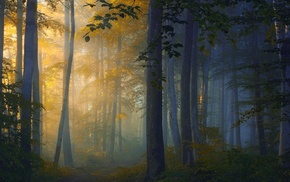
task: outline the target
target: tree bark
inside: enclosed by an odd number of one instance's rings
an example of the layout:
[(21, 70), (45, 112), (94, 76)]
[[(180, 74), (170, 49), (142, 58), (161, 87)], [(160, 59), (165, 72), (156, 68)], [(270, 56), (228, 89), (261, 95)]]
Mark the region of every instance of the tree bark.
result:
[[(233, 72), (233, 83), (234, 85), (232, 90), (233, 94), (234, 111), (234, 121), (235, 123), (238, 122), (239, 118), (239, 101), (238, 92), (237, 79), (237, 75), (235, 69)], [(240, 124), (239, 123), (236, 127), (235, 125), (235, 145), (239, 147), (241, 147), (241, 137), (240, 128)]]
[[(282, 120), (280, 124), (280, 137), (279, 152), (279, 156), (281, 156), (284, 167), (289, 169), (290, 167), (290, 115), (289, 117), (290, 109), (289, 101), (290, 85), (290, 31), (290, 27), (289, 25), (285, 25), (281, 22), (277, 20), (273, 23), (275, 23), (276, 34), (276, 38), (279, 43), (277, 43), (277, 47), (279, 50), (279, 58), (282, 66), (281, 73), (281, 93), (285, 98), (283, 102), (282, 101), (281, 116)], [(283, 1), (275, 0), (273, 0), (273, 3), (276, 3), (282, 5)]]
[(258, 32), (254, 32), (252, 35), (253, 55), (254, 76), (255, 81), (254, 98), (254, 106), (257, 113), (255, 116), (255, 118), (258, 134), (259, 147), (259, 151), (261, 155), (265, 155), (267, 154), (266, 141), (264, 127), (264, 123), (263, 114), (262, 116), (263, 110), (260, 101), (261, 97), (260, 78), (260, 72), (261, 74), (260, 65), (260, 61), (258, 55), (258, 43), (257, 45), (258, 39)]
[(17, 47), (16, 64), (16, 82), (18, 82), (22, 81), (22, 36), (23, 18), (23, 5), (22, 0), (17, 0), (17, 28), (16, 26), (17, 32)]
[[(147, 165), (145, 181), (150, 181), (156, 179), (165, 169), (164, 146), (163, 140), (162, 123), (162, 82), (161, 78), (162, 68), (162, 50), (161, 39), (156, 39), (161, 32), (162, 20), (162, 8), (157, 5), (156, 1), (150, 0), (149, 6), (148, 29), (148, 45), (154, 43), (154, 48), (148, 52), (148, 58), (146, 70), (146, 82), (147, 86), (146, 93), (146, 127), (147, 149)], [(154, 85), (151, 84), (154, 83)]]
[[(198, 22), (194, 22), (193, 25), (193, 51), (192, 55), (191, 72), (191, 86), (190, 90), (191, 106), (191, 120), (194, 143), (197, 144), (201, 143), (200, 142), (199, 130), (198, 111), (198, 101), (199, 103), (198, 96), (198, 62), (197, 58), (198, 50), (197, 44), (198, 40)], [(194, 154), (194, 160), (197, 160), (198, 158), (198, 151), (195, 151)]]
[(174, 78), (174, 60), (171, 58), (169, 58), (168, 61), (168, 81), (169, 99), (169, 107), (170, 105), (169, 114), (170, 115), (169, 120), (171, 131), (172, 139), (175, 150), (178, 156), (179, 154), (180, 156), (180, 135), (178, 122), (177, 117), (177, 103), (175, 87)]
[[(23, 98), (26, 103), (31, 103), (32, 85), (34, 66), (38, 56), (37, 53), (37, 43), (38, 39), (37, 30), (37, 0), (31, 0), (27, 2), (26, 23), (26, 27), (24, 47), (24, 70), (23, 81), (22, 92)], [(31, 107), (30, 105), (27, 107), (23, 107), (21, 114), (21, 148), (25, 154), (29, 154), (31, 151)], [(24, 178), (26, 181), (30, 181), (32, 172), (30, 160), (26, 157), (23, 161), (23, 165), (26, 171)]]
[[(39, 156), (41, 155), (41, 148), (40, 150), (41, 144), (41, 130), (40, 126), (41, 120), (41, 108), (37, 107), (33, 109), (33, 137), (34, 143), (33, 148), (33, 152)], [(39, 60), (35, 61), (33, 77), (33, 102), (39, 104), (41, 103), (40, 98), (40, 93), (39, 74), (38, 61)]]
[[(211, 59), (211, 55), (208, 55), (208, 56), (202, 66), (203, 73), (202, 84), (202, 117), (201, 115), (202, 121), (202, 126), (203, 130), (202, 137), (202, 143), (206, 143), (206, 134), (205, 130), (208, 125), (207, 121), (208, 115), (208, 86), (209, 70)], [(209, 48), (209, 49), (211, 53), (211, 48)]]
[(182, 64), (181, 83), (181, 131), (182, 159), (182, 163), (185, 167), (187, 165), (192, 167), (193, 163), (193, 153), (191, 144), (192, 144), (191, 122), (190, 121), (190, 87), (189, 89), (190, 81), (190, 76), (192, 57), (193, 32), (193, 19), (192, 15), (189, 10), (186, 10), (186, 19), (187, 23), (185, 26), (185, 31), (184, 52), (184, 56)]
[[(163, 134), (164, 146), (166, 147), (168, 142), (167, 138), (168, 130), (168, 85), (166, 81), (163, 81), (162, 83), (163, 99), (162, 112), (162, 116)], [(168, 63), (166, 59), (163, 63), (163, 73), (166, 77), (168, 70)]]

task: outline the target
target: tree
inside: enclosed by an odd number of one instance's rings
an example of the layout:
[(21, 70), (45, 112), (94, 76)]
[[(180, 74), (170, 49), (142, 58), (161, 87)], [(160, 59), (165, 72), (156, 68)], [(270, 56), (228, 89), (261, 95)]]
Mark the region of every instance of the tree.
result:
[[(64, 63), (65, 61), (63, 72), (63, 80), (65, 80), (65, 79), (67, 75), (67, 69), (69, 58), (69, 54), (74, 54), (71, 52), (69, 52), (69, 47), (74, 46), (68, 44), (73, 43), (69, 39), (70, 31), (69, 33), (70, 28), (70, 24), (69, 20), (73, 18), (74, 15), (71, 14), (71, 18), (69, 14), (69, 13), (72, 8), (74, 8), (74, 6), (70, 4), (75, 2), (69, 2), (69, 0), (65, 0), (64, 12), (65, 14), (65, 25), (66, 29), (64, 33), (65, 34), (64, 39)], [(64, 164), (68, 166), (73, 165), (73, 160), (71, 146), (70, 127), (69, 122), (70, 124), (69, 110), (68, 105), (69, 107), (69, 100), (67, 100), (66, 106), (66, 113), (64, 121), (63, 136), (63, 148)], [(67, 83), (67, 82), (63, 81), (63, 88), (65, 88)], [(62, 94), (65, 95), (65, 93)]]
[[(290, 168), (290, 162), (289, 158), (290, 154), (290, 116), (289, 117), (290, 109), (289, 99), (290, 87), (290, 63), (289, 65), (290, 59), (290, 26), (287, 17), (289, 14), (283, 14), (283, 8), (287, 8), (286, 2), (282, 0), (273, 0), (274, 8), (278, 13), (282, 13), (280, 20), (276, 17), (275, 23), (276, 35), (277, 46), (279, 54), (279, 58), (282, 66), (281, 71), (281, 94), (286, 98), (282, 102), (281, 112), (281, 116), (282, 120), (280, 124), (280, 137), (279, 154), (283, 159), (284, 166), (287, 168)], [(286, 12), (290, 13), (288, 12), (290, 11), (286, 9)]]
[[(24, 102), (31, 103), (32, 85), (34, 66), (38, 56), (37, 51), (37, 43), (38, 39), (37, 30), (37, 0), (31, 0), (27, 1), (26, 16), (26, 29), (25, 33), (24, 52), (24, 66), (23, 83), (22, 90)], [(31, 141), (30, 143), (31, 135), (31, 109), (30, 104), (22, 109), (21, 116), (21, 147), (23, 151), (28, 155), (31, 151)], [(27, 157), (23, 160), (23, 164), (27, 172), (25, 177), (26, 181), (30, 181), (31, 175), (31, 166), (30, 161)]]
[(252, 35), (252, 39), (253, 49), (252, 47), (253, 52), (253, 56), (254, 76), (255, 81), (254, 98), (254, 106), (257, 113), (255, 116), (255, 119), (258, 133), (259, 147), (259, 151), (261, 155), (265, 155), (267, 154), (266, 141), (264, 127), (264, 120), (262, 115), (263, 111), (261, 103), (261, 90), (260, 86), (261, 82), (261, 74), (261, 66), (260, 59), (257, 54), (258, 54), (258, 33), (256, 30)]
[[(4, 15), (5, 5), (6, 1), (5, 0), (1, 2), (0, 3), (0, 77), (2, 78), (3, 76), (3, 66), (4, 58), (3, 54), (4, 50)], [(2, 105), (3, 104), (2, 91), (2, 79), (0, 81), (0, 111), (2, 114), (3, 110)], [(2, 126), (0, 126), (0, 142), (1, 144), (2, 132)]]
[[(197, 44), (198, 40), (198, 22), (196, 21), (194, 21), (193, 26), (193, 51), (192, 55), (191, 72), (191, 81), (190, 86), (191, 84), (190, 90), (191, 96), (190, 94), (191, 102), (191, 119), (193, 135), (194, 142), (195, 144), (199, 144), (200, 143), (199, 130), (198, 111), (198, 101), (199, 103), (198, 96), (198, 58), (197, 60), (198, 52), (198, 48)], [(198, 157), (198, 153), (199, 152), (195, 151), (195, 159), (196, 161)]]
[(170, 109), (169, 110), (169, 120), (172, 138), (173, 144), (175, 148), (177, 155), (181, 154), (180, 153), (180, 135), (178, 122), (177, 117), (177, 103), (175, 87), (174, 80), (174, 62), (173, 58), (168, 58), (168, 59), (164, 61), (168, 61), (168, 72), (167, 76), (168, 80), (168, 84), (169, 104)]
[[(72, 0), (70, 1), (71, 13), (71, 24), (70, 41), (70, 45), (68, 61), (66, 72), (66, 76), (64, 80), (65, 82), (64, 94), (63, 99), (62, 107), (61, 116), (59, 124), (58, 135), (56, 149), (54, 159), (54, 165), (57, 166), (59, 161), (61, 146), (63, 138), (64, 128), (67, 123), (65, 123), (65, 120), (68, 115), (68, 111), (67, 106), (68, 108), (69, 89), (69, 85), (71, 72), (73, 59), (74, 43), (75, 31), (75, 27), (74, 8), (74, 0)], [(73, 165), (71, 162), (69, 165)]]
[(148, 45), (153, 45), (153, 47), (148, 53), (148, 57), (146, 71), (146, 83), (147, 87), (146, 92), (146, 127), (147, 149), (147, 165), (145, 181), (155, 180), (165, 169), (164, 148), (162, 126), (162, 79), (162, 50), (161, 39), (157, 39), (161, 31), (162, 21), (162, 7), (154, 0), (150, 0), (149, 4), (148, 27), (148, 38), (147, 36)]
[(17, 0), (17, 48), (16, 65), (16, 82), (18, 82), (22, 81), (22, 47), (22, 37), (23, 17), (23, 4), (22, 0)]
[(193, 17), (190, 11), (187, 8), (186, 13), (186, 19), (187, 23), (185, 26), (185, 33), (184, 52), (184, 56), (182, 64), (181, 83), (181, 134), (182, 156), (182, 164), (192, 166), (193, 164), (193, 156), (191, 143), (192, 143), (191, 123), (190, 120), (190, 86), (189, 88), (190, 82), (190, 76), (192, 57), (193, 32)]

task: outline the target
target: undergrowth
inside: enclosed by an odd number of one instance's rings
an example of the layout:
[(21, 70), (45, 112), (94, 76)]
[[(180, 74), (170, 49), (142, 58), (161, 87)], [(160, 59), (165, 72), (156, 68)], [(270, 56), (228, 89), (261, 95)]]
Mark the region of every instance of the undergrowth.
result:
[[(269, 155), (263, 156), (250, 153), (243, 149), (219, 150), (211, 150), (204, 155), (200, 155), (198, 160), (194, 162), (194, 167), (191, 168), (182, 166), (178, 161), (180, 161), (175, 155), (172, 149), (168, 148), (166, 152), (166, 171), (162, 174), (163, 178), (157, 181), (168, 182), (233, 182), (231, 181), (240, 182), (250, 182), (257, 181), (261, 182), (286, 181), (290, 179), (290, 172), (282, 168), (281, 161), (277, 155)], [(126, 168), (117, 168), (115, 172), (110, 175), (109, 181), (124, 182), (132, 182), (143, 181), (146, 169), (146, 165), (144, 161), (142, 164)]]

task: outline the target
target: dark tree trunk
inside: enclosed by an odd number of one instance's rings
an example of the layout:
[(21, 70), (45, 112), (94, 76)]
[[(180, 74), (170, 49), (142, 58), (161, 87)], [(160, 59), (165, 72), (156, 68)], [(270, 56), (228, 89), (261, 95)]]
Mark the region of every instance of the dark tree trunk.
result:
[(22, 37), (23, 17), (23, 1), (21, 0), (17, 0), (17, 34), (17, 47), (16, 64), (16, 82), (20, 82), (22, 79), (22, 39), (23, 41)]
[(253, 49), (252, 47), (253, 53), (253, 60), (255, 85), (254, 94), (254, 106), (257, 113), (255, 116), (255, 118), (258, 134), (259, 147), (259, 151), (261, 155), (265, 155), (267, 154), (266, 141), (264, 127), (264, 121), (262, 113), (263, 111), (260, 101), (261, 97), (260, 78), (260, 72), (261, 74), (260, 65), (260, 61), (258, 55), (258, 43), (257, 45), (258, 40), (257, 33), (259, 32), (254, 32), (252, 36), (252, 41)]
[[(233, 91), (233, 95), (234, 111), (234, 123), (238, 122), (239, 118), (239, 102), (238, 91), (237, 80), (237, 76), (236, 71), (233, 71), (233, 83), (234, 85), (232, 91)], [(235, 125), (235, 145), (239, 147), (241, 147), (241, 137), (240, 128), (240, 124), (239, 123), (236, 127)]]
[[(37, 60), (37, 43), (38, 39), (37, 30), (37, 0), (31, 0), (27, 2), (26, 25), (24, 48), (24, 67), (23, 84), (22, 89), (23, 97), (25, 102), (30, 103), (31, 101), (33, 73), (35, 63)], [(30, 105), (27, 107), (22, 108), (21, 117), (21, 147), (24, 153), (29, 154), (31, 151), (31, 109)], [(27, 158), (23, 160), (23, 165), (26, 171), (24, 178), (27, 182), (31, 180), (31, 171), (32, 173), (31, 167), (30, 160)]]
[(182, 156), (182, 164), (192, 166), (193, 164), (193, 153), (191, 145), (192, 141), (191, 125), (190, 118), (190, 86), (189, 88), (190, 82), (190, 76), (192, 57), (193, 32), (193, 23), (192, 19), (193, 19), (192, 15), (189, 10), (186, 10), (186, 19), (187, 23), (185, 27), (185, 31), (184, 52), (184, 56), (182, 64), (181, 83), (181, 134)]
[[(193, 137), (195, 145), (200, 143), (199, 129), (198, 118), (198, 72), (198, 62), (197, 58), (198, 50), (197, 44), (198, 40), (198, 22), (194, 22), (193, 27), (193, 52), (192, 56), (191, 73), (191, 85), (190, 89), (191, 107), (191, 118)], [(199, 159), (198, 158), (198, 151), (195, 151), (195, 160)]]
[[(168, 86), (167, 82), (163, 81), (162, 83), (163, 91), (163, 97), (162, 112), (162, 116), (163, 134), (164, 145), (166, 148), (168, 141), (167, 142), (168, 131)], [(163, 63), (163, 72), (164, 76), (166, 76), (168, 71), (168, 63), (166, 59)]]
[[(202, 81), (202, 107), (202, 111), (201, 115), (203, 132), (202, 135), (202, 143), (206, 143), (206, 134), (205, 130), (208, 125), (207, 121), (208, 115), (208, 88), (209, 70), (211, 59), (211, 55), (208, 55), (208, 56), (205, 61), (202, 65), (202, 70), (203, 74)], [(211, 48), (209, 48), (209, 49), (211, 53)]]
[(220, 131), (222, 138), (223, 141), (226, 141), (225, 134), (226, 130), (225, 129), (225, 122), (226, 124), (225, 119), (225, 91), (224, 86), (225, 88), (225, 81), (224, 83), (225, 77), (224, 72), (222, 72), (220, 84)]
[[(149, 16), (148, 20), (149, 24), (148, 29), (148, 44), (154, 43), (154, 47), (148, 54), (149, 60), (147, 61), (146, 74), (146, 81), (147, 87), (146, 94), (146, 121), (147, 155), (147, 167), (145, 181), (150, 181), (156, 179), (165, 169), (164, 148), (162, 126), (162, 85), (161, 81), (162, 65), (162, 52), (161, 39), (155, 40), (161, 31), (162, 21), (162, 8), (157, 6), (156, 1), (150, 0), (149, 7)], [(152, 83), (156, 83), (153, 86)]]

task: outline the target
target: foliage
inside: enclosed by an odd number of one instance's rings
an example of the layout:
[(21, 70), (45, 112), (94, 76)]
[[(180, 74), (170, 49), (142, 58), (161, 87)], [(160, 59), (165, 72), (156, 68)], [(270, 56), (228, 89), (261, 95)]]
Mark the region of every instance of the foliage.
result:
[[(10, 68), (10, 64), (4, 62), (4, 82), (1, 86), (2, 92), (0, 96), (1, 100), (0, 111), (1, 109), (0, 118), (0, 131), (1, 129), (0, 138), (0, 169), (1, 167), (0, 176), (0, 181), (21, 181), (27, 170), (24, 168), (23, 161), (29, 161), (33, 169), (39, 168), (41, 165), (41, 161), (39, 157), (32, 153), (26, 153), (22, 150), (21, 145), (20, 120), (19, 116), (20, 112), (20, 108), (24, 108), (31, 107), (37, 109), (42, 106), (38, 103), (25, 102), (21, 95), (18, 91), (21, 86), (21, 83), (10, 83), (9, 81), (11, 72), (13, 72)], [(34, 141), (30, 141), (31, 143)]]
[(145, 174), (146, 166), (145, 162), (144, 162), (140, 164), (132, 167), (118, 167), (116, 170), (116, 172), (113, 172), (109, 177), (109, 181), (118, 181), (122, 182), (135, 181), (143, 181), (144, 179)]
[(175, 164), (175, 162), (171, 163), (171, 160), (167, 158), (167, 170), (164, 174), (165, 178), (160, 181), (168, 182), (175, 181), (221, 181), (225, 182), (236, 181), (277, 181), (289, 178), (289, 171), (283, 169), (281, 165), (280, 160), (277, 156), (270, 155), (264, 156), (253, 154), (246, 152), (246, 150), (238, 149), (235, 148), (230, 150), (225, 151), (221, 151), (214, 149), (208, 149), (210, 150), (204, 157), (197, 160), (194, 165), (194, 168), (181, 167)]
[(41, 166), (38, 167), (33, 170), (32, 180), (30, 181), (35, 182), (41, 181), (45, 182), (60, 181), (61, 178), (67, 176), (71, 175), (72, 173), (71, 169), (62, 167), (63, 168), (56, 168), (54, 167), (52, 162), (41, 160)]
[(109, 13), (105, 13), (105, 15), (95, 15), (92, 23), (85, 25), (90, 28), (90, 32), (88, 32), (82, 37), (84, 37), (86, 42), (90, 41), (90, 37), (88, 33), (96, 31), (98, 29), (103, 29), (103, 30), (107, 28), (110, 29), (112, 28), (112, 21), (117, 21), (119, 17), (120, 18), (124, 18), (127, 16), (132, 18), (138, 20), (138, 15), (141, 11), (140, 6), (135, 6), (134, 3), (131, 5), (120, 3), (116, 5), (112, 3), (110, 3), (105, 0), (96, 0), (96, 3), (92, 4), (88, 3), (84, 6), (95, 7), (99, 2), (101, 7), (106, 7), (111, 12)]

